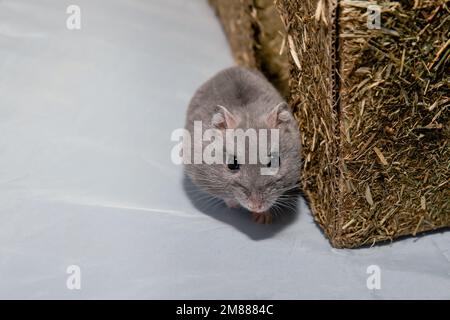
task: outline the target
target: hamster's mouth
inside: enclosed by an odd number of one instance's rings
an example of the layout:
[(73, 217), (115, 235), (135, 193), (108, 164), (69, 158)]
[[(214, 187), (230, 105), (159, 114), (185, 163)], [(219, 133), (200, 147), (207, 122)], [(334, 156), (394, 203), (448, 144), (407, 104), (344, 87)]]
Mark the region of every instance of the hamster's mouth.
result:
[(250, 212), (255, 213), (265, 213), (269, 211), (269, 209), (263, 209), (255, 210), (257, 209), (252, 210), (248, 209)]
[(266, 213), (270, 211), (271, 207), (271, 205), (264, 205), (254, 206), (247, 204), (242, 204), (240, 205), (249, 211), (253, 213)]

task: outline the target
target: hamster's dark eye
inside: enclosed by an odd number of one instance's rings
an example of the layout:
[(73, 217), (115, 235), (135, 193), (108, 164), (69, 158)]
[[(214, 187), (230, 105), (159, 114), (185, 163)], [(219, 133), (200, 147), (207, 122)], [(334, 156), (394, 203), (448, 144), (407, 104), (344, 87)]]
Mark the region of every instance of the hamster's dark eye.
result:
[(239, 170), (240, 167), (238, 162), (237, 161), (236, 155), (235, 157), (234, 155), (233, 162), (228, 164), (228, 166), (229, 170), (230, 170), (234, 171)]
[(281, 163), (281, 159), (278, 155), (277, 159), (275, 155), (273, 156), (271, 156), (270, 160), (266, 166), (269, 168), (272, 167), (272, 162), (275, 166), (276, 164), (276, 160), (278, 160), (277, 167), (280, 167)]

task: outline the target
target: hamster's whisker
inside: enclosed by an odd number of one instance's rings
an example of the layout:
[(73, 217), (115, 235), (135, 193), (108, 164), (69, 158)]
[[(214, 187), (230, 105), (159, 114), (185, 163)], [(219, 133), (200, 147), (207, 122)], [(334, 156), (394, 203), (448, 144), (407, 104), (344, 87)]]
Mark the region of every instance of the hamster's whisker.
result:
[(288, 202), (276, 201), (274, 205), (281, 209), (287, 209), (284, 213), (292, 214), (293, 213), (297, 210), (297, 207), (293, 204)]
[(222, 204), (222, 200), (219, 200), (221, 199), (210, 197), (212, 198), (206, 199), (201, 203), (205, 206), (212, 207), (210, 208), (215, 208)]
[(278, 217), (281, 216), (279, 207), (275, 204), (274, 204), (271, 209), (272, 209), (274, 210), (270, 212), (272, 213), (276, 216), (274, 217)]
[(223, 191), (224, 187), (225, 186), (219, 185), (220, 186), (215, 186), (211, 184), (200, 183), (196, 183), (196, 186), (202, 188), (206, 188), (210, 190), (212, 190)]
[(196, 190), (190, 190), (189, 193), (192, 198), (197, 201), (203, 201), (207, 200), (212, 199), (219, 201), (223, 201), (220, 198), (207, 193)]
[(274, 204), (274, 206), (272, 208), (275, 210), (273, 211), (276, 217), (281, 217), (284, 213), (283, 209), (277, 204)]
[(206, 205), (208, 206), (212, 209), (217, 209), (215, 208), (219, 207), (222, 203), (223, 202), (217, 199), (213, 199), (211, 200), (215, 200), (210, 202)]

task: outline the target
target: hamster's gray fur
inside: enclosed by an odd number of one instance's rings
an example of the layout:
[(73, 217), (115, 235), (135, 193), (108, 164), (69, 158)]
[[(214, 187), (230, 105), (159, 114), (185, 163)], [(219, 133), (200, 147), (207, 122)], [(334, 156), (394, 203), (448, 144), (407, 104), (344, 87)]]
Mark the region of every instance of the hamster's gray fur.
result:
[[(241, 206), (253, 213), (256, 222), (271, 223), (270, 208), (283, 209), (282, 202), (285, 197), (285, 193), (297, 187), (299, 180), (301, 163), (300, 158), (300, 139), (298, 125), (287, 105), (279, 93), (266, 79), (260, 72), (241, 67), (231, 67), (218, 73), (200, 87), (192, 98), (187, 111), (186, 128), (194, 138), (194, 121), (202, 121), (203, 129), (219, 128), (265, 129), (278, 128), (280, 137), (280, 166), (277, 175), (261, 175), (260, 169), (264, 164), (244, 164), (239, 166), (239, 170), (230, 170), (227, 164), (189, 164), (185, 166), (186, 172), (194, 184), (214, 197), (224, 200), (228, 206), (233, 207)], [(204, 147), (210, 142), (203, 142)]]

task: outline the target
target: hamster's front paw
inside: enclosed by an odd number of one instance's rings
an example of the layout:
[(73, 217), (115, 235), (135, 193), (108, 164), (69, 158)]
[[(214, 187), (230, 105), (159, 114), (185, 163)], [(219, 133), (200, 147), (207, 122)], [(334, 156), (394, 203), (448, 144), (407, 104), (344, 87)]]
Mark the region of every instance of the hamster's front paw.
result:
[(231, 199), (224, 199), (225, 204), (226, 202), (227, 207), (237, 209), (235, 208), (239, 208), (240, 206), (239, 202), (235, 201), (237, 200)]
[(269, 212), (261, 212), (263, 213), (252, 212), (252, 220), (259, 224), (271, 224), (273, 219), (272, 214)]

